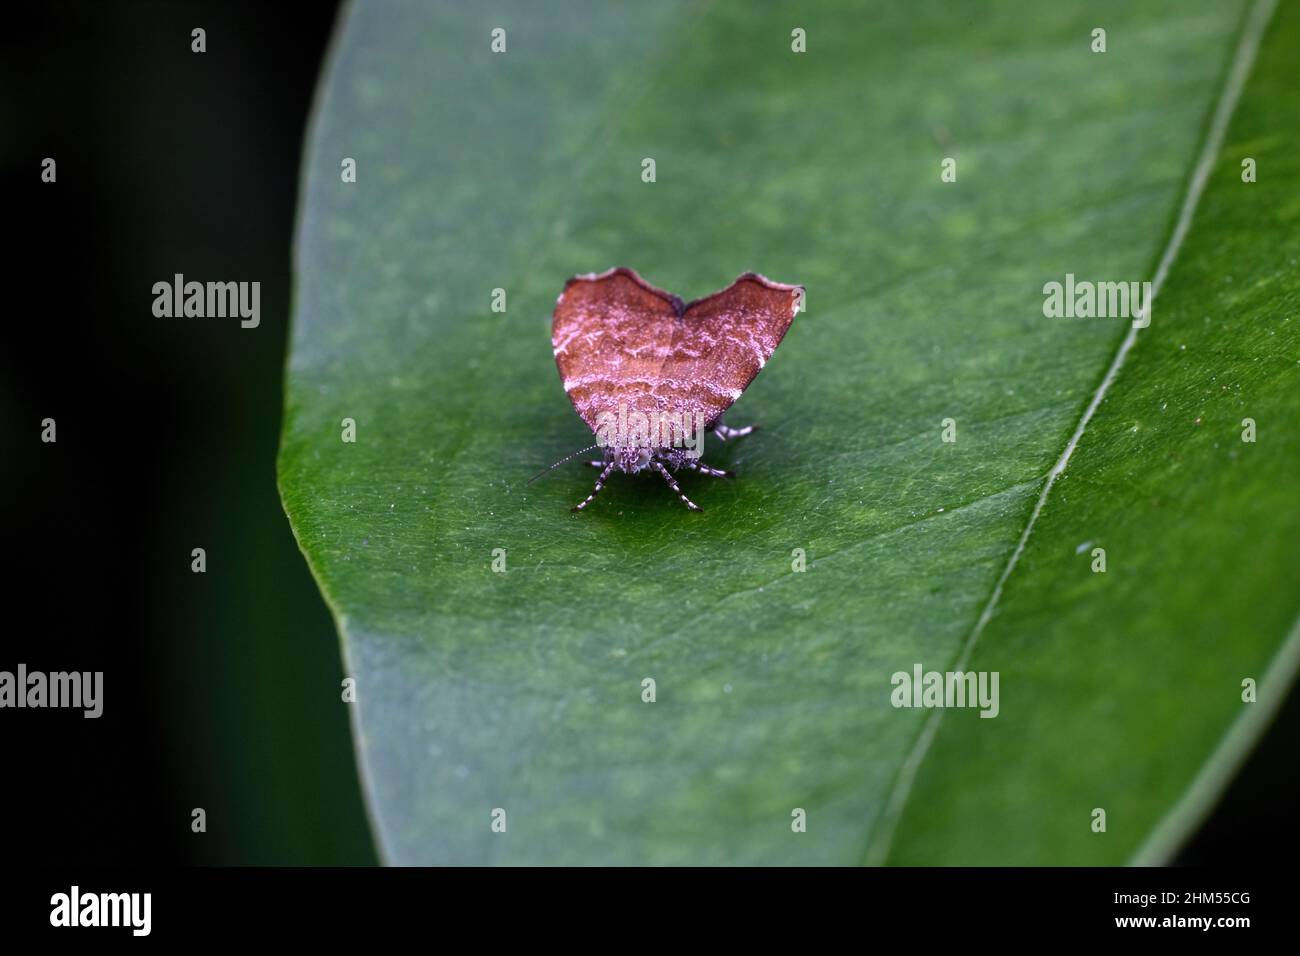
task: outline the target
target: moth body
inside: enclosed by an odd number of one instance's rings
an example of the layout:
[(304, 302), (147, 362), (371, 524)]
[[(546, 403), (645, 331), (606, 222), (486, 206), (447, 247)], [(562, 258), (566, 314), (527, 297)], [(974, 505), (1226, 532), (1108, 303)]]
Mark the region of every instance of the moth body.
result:
[(553, 316), (552, 345), (563, 386), (579, 415), (595, 433), (604, 458), (591, 464), (602, 469), (592, 494), (573, 510), (581, 510), (596, 496), (613, 470), (632, 475), (649, 469), (658, 472), (691, 510), (701, 510), (678, 487), (671, 473), (685, 469), (723, 478), (729, 474), (701, 463), (704, 434), (712, 432), (724, 441), (750, 433), (753, 428), (731, 429), (721, 423), (721, 417), (765, 365), (803, 304), (803, 287), (773, 282), (755, 273), (746, 273), (722, 291), (689, 303), (646, 282), (632, 269), (618, 268), (571, 278), (558, 298)]

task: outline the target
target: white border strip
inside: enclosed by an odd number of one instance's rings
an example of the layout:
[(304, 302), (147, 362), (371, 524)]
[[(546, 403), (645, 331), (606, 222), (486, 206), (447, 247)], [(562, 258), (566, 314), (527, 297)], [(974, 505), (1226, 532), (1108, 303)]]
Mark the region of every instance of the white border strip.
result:
[[(1198, 203), (1218, 155), (1239, 96), (1254, 61), (1262, 36), (1276, 5), (1276, 0), (1258, 0), (1243, 30), (1225, 86), (1219, 100), (1171, 237), (1157, 266), (1150, 293), (1143, 307), (1142, 328), (1149, 324), (1151, 304), (1160, 291), (1191, 224)], [(994, 611), (1005, 583), (1016, 566), (1056, 479), (1063, 473), (1086, 428), (1115, 379), (1137, 337), (1140, 327), (1135, 321), (1129, 329), (1103, 379), (1087, 407), (1060, 458), (1049, 473), (1028, 522), (981, 615), (964, 643), (954, 670), (964, 672), (978, 640)], [(887, 857), (897, 825), (907, 802), (916, 774), (933, 741), (945, 710), (933, 709), (916, 742), (901, 768), (867, 851), (867, 865), (881, 865)]]

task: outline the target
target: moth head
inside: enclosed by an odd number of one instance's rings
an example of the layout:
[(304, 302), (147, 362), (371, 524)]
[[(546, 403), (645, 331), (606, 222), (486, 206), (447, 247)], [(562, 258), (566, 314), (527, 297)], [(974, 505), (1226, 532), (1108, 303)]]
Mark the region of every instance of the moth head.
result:
[(653, 451), (648, 445), (640, 444), (630, 444), (613, 447), (613, 459), (619, 470), (630, 474), (638, 472), (649, 466), (653, 456)]

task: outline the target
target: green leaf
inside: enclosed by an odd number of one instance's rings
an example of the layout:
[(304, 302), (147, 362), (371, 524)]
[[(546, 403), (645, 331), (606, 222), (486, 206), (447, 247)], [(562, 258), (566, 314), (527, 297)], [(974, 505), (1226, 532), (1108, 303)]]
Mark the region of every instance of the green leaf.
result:
[[(378, 844), (389, 863), (1102, 863), (1164, 859), (1208, 805), (1285, 690), (1296, 664), (1297, 516), (1297, 157), (1290, 147), (1298, 103), (1288, 58), (1300, 39), (1300, 12), (1263, 3), (1023, 4), (827, 5), (520, 3), (354, 5), (340, 28), (310, 132), (297, 249), (298, 282), (279, 470), (282, 501), (336, 620), (358, 699), (350, 707)], [(681, 485), (706, 511), (689, 514), (658, 477), (617, 475), (586, 513), (570, 514), (595, 477), (573, 462), (529, 486), (533, 472), (594, 440), (566, 400), (550, 353), (549, 314), (566, 277), (623, 264), (687, 299), (710, 293), (748, 269), (808, 286), (807, 310), (727, 420), (764, 429), (736, 443), (706, 445), (705, 462), (739, 472), (734, 482), (687, 476)], [(1131, 337), (1127, 320), (1044, 317), (1045, 282), (1152, 280), (1165, 260), (1150, 326)], [(999, 672), (999, 716), (892, 706), (893, 676), (914, 668)], [(1242, 157), (1258, 160), (1258, 183), (1241, 182)], [(1092, 547), (1106, 548), (1107, 572), (1092, 573)], [(1245, 677), (1259, 682), (1257, 703), (1241, 702)], [(957, 181), (940, 181), (943, 158), (957, 159)], [(1093, 28), (1107, 30), (1107, 52), (1091, 52)], [(791, 52), (792, 29), (806, 30), (807, 53)], [(1241, 441), (1244, 417), (1257, 421), (1258, 441)], [(1092, 832), (1094, 807), (1107, 810), (1107, 832)], [(491, 311), (493, 289), (506, 289), (507, 312)], [(506, 53), (490, 51), (495, 27), (506, 30)], [(356, 160), (357, 182), (341, 180), (343, 158)], [(794, 809), (806, 810), (807, 833), (792, 832)]]

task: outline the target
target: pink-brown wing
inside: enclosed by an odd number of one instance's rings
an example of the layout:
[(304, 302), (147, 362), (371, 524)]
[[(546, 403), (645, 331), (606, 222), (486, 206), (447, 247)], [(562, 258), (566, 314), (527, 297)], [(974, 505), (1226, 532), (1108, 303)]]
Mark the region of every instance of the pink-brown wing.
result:
[(595, 431), (602, 411), (617, 415), (620, 404), (646, 414), (666, 408), (665, 401), (657, 392), (684, 304), (679, 298), (652, 286), (629, 268), (615, 268), (604, 273), (575, 276), (567, 282), (553, 312), (552, 343), (557, 366), (565, 389), (581, 418)]
[(681, 383), (691, 392), (696, 409), (710, 428), (751, 383), (785, 336), (803, 300), (804, 286), (776, 283), (756, 273), (744, 273), (724, 290), (686, 305), (660, 376), (666, 381)]

